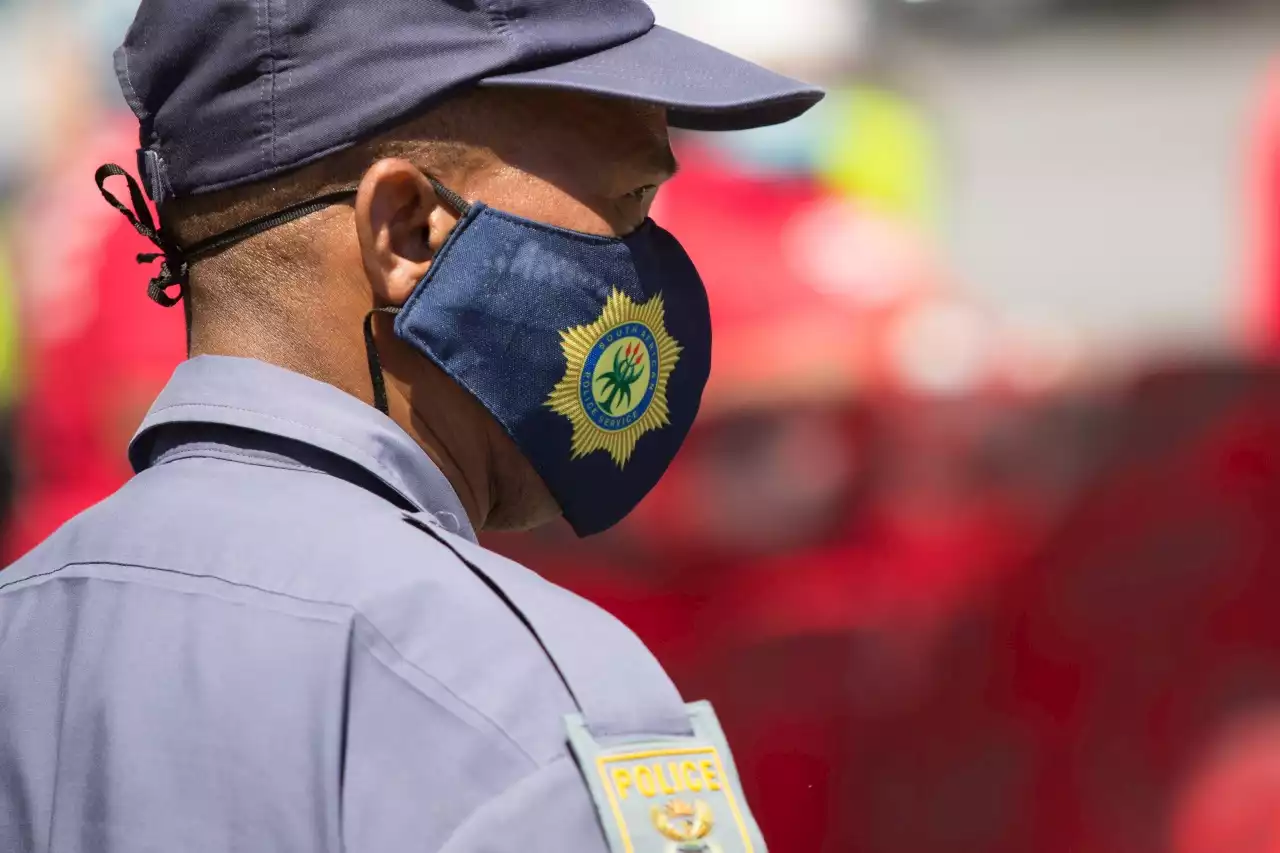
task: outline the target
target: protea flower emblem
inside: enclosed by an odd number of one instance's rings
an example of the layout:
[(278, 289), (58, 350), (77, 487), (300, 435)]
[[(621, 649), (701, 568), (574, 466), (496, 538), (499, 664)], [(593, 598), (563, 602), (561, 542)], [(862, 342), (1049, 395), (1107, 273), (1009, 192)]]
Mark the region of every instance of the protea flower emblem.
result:
[(625, 350), (615, 350), (612, 369), (605, 373), (594, 378), (604, 388), (596, 394), (608, 394), (599, 404), (606, 413), (612, 414), (615, 400), (619, 401), (625, 408), (632, 400), (632, 387), (641, 376), (643, 372), (645, 357), (643, 344), (638, 341), (627, 343)]
[(625, 466), (642, 434), (669, 424), (666, 384), (679, 358), (681, 347), (666, 331), (664, 302), (659, 293), (640, 305), (615, 289), (610, 295), (599, 319), (590, 324), (561, 331), (561, 343), (566, 361), (566, 373), (550, 394), (545, 405), (569, 419), (573, 426), (571, 458), (578, 459), (597, 450), (605, 450), (620, 468)]

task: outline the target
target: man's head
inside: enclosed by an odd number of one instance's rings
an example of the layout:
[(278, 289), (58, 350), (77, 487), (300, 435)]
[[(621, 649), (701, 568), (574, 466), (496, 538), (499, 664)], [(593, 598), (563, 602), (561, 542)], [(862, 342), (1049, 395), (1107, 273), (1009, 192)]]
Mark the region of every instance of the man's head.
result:
[[(189, 287), (192, 353), (257, 357), (327, 381), (369, 401), (372, 396), (360, 323), (371, 307), (404, 305), (459, 219), (459, 213), (433, 189), (428, 174), (466, 199), (482, 200), (492, 207), (565, 229), (608, 236), (628, 235), (644, 221), (656, 190), (677, 168), (668, 143), (665, 111), (652, 105), (567, 92), (472, 90), (368, 142), (277, 178), (220, 192), (169, 202), (162, 211), (166, 227), (185, 246), (298, 202), (348, 187), (357, 188), (350, 204), (334, 206), (247, 239), (193, 264)], [(492, 481), (461, 486), (466, 504), (492, 527), (530, 526), (560, 512), (543, 485), (492, 418), (433, 364), (390, 333), (390, 317), (377, 328), (378, 347), (389, 390), (389, 414), (433, 452), (490, 457)], [(472, 469), (475, 458), (436, 460), (447, 468)], [(439, 424), (441, 410), (452, 414)]]
[[(646, 221), (653, 195), (676, 168), (667, 140), (668, 125), (726, 129), (786, 120), (816, 102), (821, 93), (658, 27), (640, 0), (564, 0), (392, 2), (334, 13), (335, 3), (294, 3), (283, 20), (265, 0), (145, 0), (117, 61), (123, 88), (143, 126), (139, 163), (148, 192), (159, 205), (168, 246), (186, 247), (242, 229), (214, 251), (192, 254), (187, 291), (192, 353), (256, 357), (329, 382), (384, 409), (430, 453), (452, 482), (477, 527), (531, 526), (562, 511), (581, 533), (615, 522), (657, 480), (691, 423), (709, 364), (710, 333), (702, 284), (677, 242)], [(326, 203), (260, 231), (241, 226), (323, 195)], [(375, 316), (370, 332), (361, 332), (370, 310), (399, 310)]]

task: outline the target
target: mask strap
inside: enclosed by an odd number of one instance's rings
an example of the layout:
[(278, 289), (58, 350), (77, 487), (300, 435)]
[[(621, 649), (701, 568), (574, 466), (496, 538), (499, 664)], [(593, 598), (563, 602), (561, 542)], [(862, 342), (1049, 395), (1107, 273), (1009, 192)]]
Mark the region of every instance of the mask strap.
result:
[[(165, 307), (176, 305), (185, 295), (189, 279), (189, 264), (233, 244), (288, 222), (303, 218), (322, 209), (342, 202), (355, 194), (354, 186), (306, 200), (252, 220), (184, 248), (178, 246), (154, 220), (138, 182), (121, 167), (115, 164), (105, 164), (95, 172), (95, 181), (105, 200), (125, 217), (141, 235), (151, 241), (160, 251), (137, 254), (137, 263), (144, 264), (161, 259), (160, 272), (149, 282), (148, 295), (152, 300)], [(104, 187), (106, 179), (117, 176), (124, 177), (127, 182), (132, 210)], [(170, 295), (169, 290), (175, 286), (179, 289), (176, 295)]]
[[(388, 403), (383, 372), (373, 332), (372, 323), (375, 314), (382, 313), (394, 316), (400, 314), (401, 308), (393, 306), (376, 307), (366, 314), (363, 323), (363, 331), (367, 361), (373, 392), (373, 405), (384, 414), (389, 415)], [(461, 215), (465, 216), (472, 205), (455, 192), (444, 186), (432, 176), (426, 175), (437, 195), (441, 198)]]
[(460, 216), (464, 216), (470, 211), (472, 204), (464, 199), (454, 191), (446, 187), (442, 184), (434, 177), (428, 174), (426, 176), (437, 195), (453, 208)]
[(400, 314), (401, 308), (393, 306), (385, 306), (372, 309), (365, 316), (363, 323), (363, 329), (368, 368), (373, 388), (373, 405), (384, 414), (389, 415), (388, 404), (383, 373), (379, 355), (373, 333), (372, 321), (375, 314), (382, 313), (393, 315)]

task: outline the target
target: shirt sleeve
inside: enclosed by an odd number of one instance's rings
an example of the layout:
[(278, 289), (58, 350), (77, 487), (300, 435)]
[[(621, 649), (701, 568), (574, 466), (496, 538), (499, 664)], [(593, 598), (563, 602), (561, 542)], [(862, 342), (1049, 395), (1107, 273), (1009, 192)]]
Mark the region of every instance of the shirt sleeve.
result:
[(567, 755), (542, 767), (474, 811), (440, 849), (440, 853), (563, 853), (569, 849), (577, 853), (609, 853), (609, 848), (595, 808), (577, 764)]

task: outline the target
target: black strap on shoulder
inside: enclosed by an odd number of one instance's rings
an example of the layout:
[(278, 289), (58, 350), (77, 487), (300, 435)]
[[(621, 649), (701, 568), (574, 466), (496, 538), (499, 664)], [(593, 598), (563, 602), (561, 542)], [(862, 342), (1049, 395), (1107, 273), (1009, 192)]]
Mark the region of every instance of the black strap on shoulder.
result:
[(653, 656), (632, 632), (607, 613), (526, 569), (463, 538), (444, 531), (429, 512), (405, 513), (405, 519), (447, 548), (508, 606), (541, 646), (582, 715), (590, 732), (597, 738), (625, 736), (687, 736), (693, 733), (692, 725), (676, 687)]

